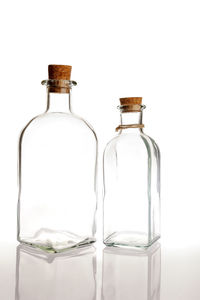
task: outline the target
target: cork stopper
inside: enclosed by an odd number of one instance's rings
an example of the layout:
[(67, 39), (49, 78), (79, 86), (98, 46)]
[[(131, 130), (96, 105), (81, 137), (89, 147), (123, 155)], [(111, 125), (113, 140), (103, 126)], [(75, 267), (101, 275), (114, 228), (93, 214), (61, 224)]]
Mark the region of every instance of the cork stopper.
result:
[(120, 104), (123, 105), (141, 105), (142, 103), (142, 97), (127, 97), (125, 98), (120, 98)]
[(48, 68), (49, 79), (56, 80), (70, 80), (71, 75), (71, 71), (72, 67), (67, 65), (55, 65), (51, 64), (53, 65), (49, 65)]
[(120, 108), (122, 112), (140, 112), (141, 110), (142, 101), (142, 97), (127, 97), (123, 98), (118, 99), (120, 100), (120, 104), (121, 104)]
[(56, 82), (55, 86), (53, 86), (49, 87), (49, 91), (55, 93), (69, 93), (69, 86), (66, 86), (66, 83), (60, 82), (60, 80), (65, 80), (69, 81), (71, 76), (71, 71), (72, 67), (68, 65), (58, 65), (52, 64), (48, 66), (48, 72), (49, 80), (58, 80), (58, 82)]

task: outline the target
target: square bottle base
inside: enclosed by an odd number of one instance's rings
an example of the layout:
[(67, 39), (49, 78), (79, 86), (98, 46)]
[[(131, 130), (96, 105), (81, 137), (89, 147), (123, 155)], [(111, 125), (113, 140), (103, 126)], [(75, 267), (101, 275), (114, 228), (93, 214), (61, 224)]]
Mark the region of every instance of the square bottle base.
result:
[(133, 247), (140, 248), (146, 248), (150, 246), (160, 238), (160, 236), (159, 235), (155, 237), (153, 238), (155, 239), (150, 240), (146, 234), (142, 233), (133, 232), (127, 231), (123, 231), (125, 232), (116, 232), (110, 235), (104, 240), (104, 244), (107, 246), (116, 247), (122, 247), (135, 248)]

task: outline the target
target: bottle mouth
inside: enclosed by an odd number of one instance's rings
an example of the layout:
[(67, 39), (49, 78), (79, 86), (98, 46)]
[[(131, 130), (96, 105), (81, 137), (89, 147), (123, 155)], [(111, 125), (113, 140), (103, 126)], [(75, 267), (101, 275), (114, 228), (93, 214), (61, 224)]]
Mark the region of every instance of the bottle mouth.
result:
[(135, 104), (128, 104), (124, 105), (120, 105), (116, 107), (119, 109), (121, 113), (134, 112), (142, 112), (146, 107), (145, 105)]
[(47, 80), (43, 80), (41, 83), (41, 84), (46, 86), (47, 87), (49, 92), (54, 93), (69, 93), (72, 87), (77, 85), (78, 84), (74, 81), (70, 80), (65, 80), (59, 79), (61, 80), (55, 79), (49, 79)]

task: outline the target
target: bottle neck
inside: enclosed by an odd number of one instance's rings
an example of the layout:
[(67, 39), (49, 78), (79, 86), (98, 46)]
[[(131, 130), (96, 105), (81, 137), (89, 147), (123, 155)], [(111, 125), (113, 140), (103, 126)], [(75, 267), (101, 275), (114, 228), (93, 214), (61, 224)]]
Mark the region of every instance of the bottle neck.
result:
[(138, 124), (142, 124), (142, 120), (143, 114), (142, 116), (142, 111), (138, 112), (124, 112), (120, 114), (121, 124), (122, 125), (129, 125)]
[(47, 89), (47, 105), (46, 112), (50, 113), (51, 112), (70, 113), (72, 113), (71, 104), (71, 91), (70, 89), (68, 93), (62, 93), (50, 92), (48, 86)]
[[(121, 112), (120, 116), (121, 124), (120, 123), (121, 127), (118, 129), (122, 129), (120, 131), (120, 133), (134, 132), (136, 133), (142, 131), (142, 127), (141, 127), (143, 123), (142, 122), (143, 113), (142, 111), (136, 112)], [(130, 128), (129, 126), (130, 124)]]

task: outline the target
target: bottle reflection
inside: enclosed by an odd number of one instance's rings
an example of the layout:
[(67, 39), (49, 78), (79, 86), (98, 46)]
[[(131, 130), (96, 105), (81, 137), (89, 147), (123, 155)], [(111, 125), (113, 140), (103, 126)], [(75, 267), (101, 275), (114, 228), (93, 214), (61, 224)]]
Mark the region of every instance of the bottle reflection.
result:
[(17, 248), (16, 284), (16, 300), (61, 300), (96, 300), (96, 283), (95, 279), (96, 273), (96, 261), (95, 248), (91, 246), (80, 249), (69, 250), (67, 253), (53, 254), (46, 253), (42, 251), (25, 245), (19, 245)]
[(155, 245), (146, 250), (131, 250), (115, 248), (111, 248), (105, 247), (103, 255), (103, 272), (102, 295), (102, 300), (134, 300), (132, 299), (141, 300), (160, 300), (160, 271), (161, 267), (160, 260), (161, 255), (160, 244), (156, 243)]

